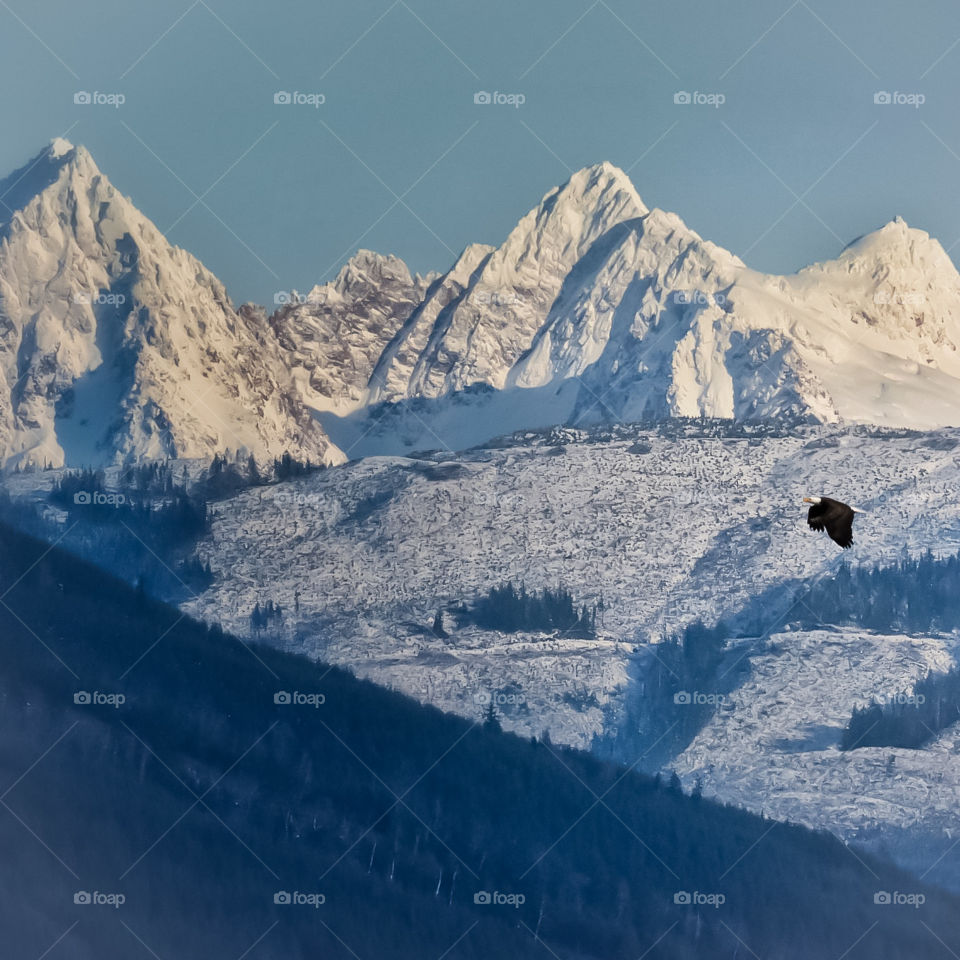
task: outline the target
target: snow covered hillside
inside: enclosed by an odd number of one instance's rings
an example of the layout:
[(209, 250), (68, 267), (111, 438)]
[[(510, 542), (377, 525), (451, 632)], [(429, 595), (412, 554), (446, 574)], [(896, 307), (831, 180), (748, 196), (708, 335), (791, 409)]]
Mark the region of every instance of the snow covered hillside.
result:
[[(222, 285), (191, 255), (174, 247), (109, 183), (83, 148), (59, 141), (0, 185), (12, 212), (0, 221), (0, 461), (12, 465), (115, 463), (174, 457), (201, 477), (212, 454), (230, 448), (270, 459), (283, 453), (339, 466), (286, 482), (222, 489), (209, 507), (211, 525), (189, 560), (207, 585), (184, 608), (231, 631), (316, 655), (445, 709), (476, 718), (492, 700), (506, 728), (635, 760), (656, 745), (637, 704), (658, 643), (698, 620), (739, 624), (740, 667), (720, 708), (667, 758), (687, 782), (721, 798), (884, 847), (918, 870), (943, 853), (936, 875), (960, 886), (960, 855), (952, 851), (950, 800), (960, 783), (960, 742), (949, 728), (924, 749), (838, 751), (839, 734), (853, 707), (897, 692), (955, 659), (954, 637), (881, 636), (855, 629), (790, 630), (792, 597), (811, 578), (832, 576), (842, 558), (834, 543), (806, 529), (802, 496), (828, 493), (871, 512), (857, 518), (852, 562), (874, 563), (925, 550), (960, 551), (960, 277), (937, 241), (897, 220), (849, 245), (836, 259), (785, 277), (762, 275), (689, 229), (676, 215), (646, 207), (624, 173), (605, 163), (580, 171), (527, 214), (500, 247), (472, 244), (447, 273), (414, 277), (399, 259), (360, 251), (335, 278), (275, 310), (232, 305)], [(579, 603), (603, 605), (596, 636), (482, 630), (465, 612), (483, 593), (509, 581), (537, 590), (564, 585)], [(8, 474), (6, 489), (39, 502), (58, 523), (67, 515), (46, 500), (56, 472)], [(279, 620), (250, 620), (265, 604), (281, 606)], [(107, 487), (130, 481), (114, 466)]]
[(849, 719), (851, 706), (898, 697), (929, 670), (944, 671), (954, 664), (957, 652), (956, 638), (888, 636), (850, 629), (774, 633), (750, 658), (750, 679), (732, 694), (673, 765), (689, 788), (699, 779), (706, 793), (777, 819), (829, 829), (846, 840), (885, 851), (922, 876), (956, 886), (960, 881), (960, 857), (957, 852), (957, 798), (960, 794), (960, 730), (950, 726), (923, 750), (871, 747), (842, 752), (838, 748), (839, 736)]
[[(928, 668), (950, 664), (952, 640), (872, 636), (864, 632), (782, 633), (796, 587), (814, 576), (830, 576), (842, 556), (836, 545), (806, 529), (803, 495), (828, 491), (872, 512), (857, 519), (851, 562), (878, 562), (908, 552), (960, 550), (960, 503), (949, 493), (960, 484), (960, 430), (924, 433), (824, 426), (764, 435), (717, 424), (666, 424), (657, 430), (547, 431), (453, 457), (373, 458), (290, 483), (248, 491), (215, 506), (211, 532), (198, 547), (217, 575), (215, 585), (185, 605), (190, 612), (251, 637), (250, 614), (256, 603), (279, 602), (285, 620), (262, 637), (323, 657), (442, 708), (477, 717), (492, 696), (506, 728), (581, 746), (609, 740), (626, 721), (639, 670), (661, 640), (697, 618), (734, 620), (763, 594), (765, 633), (743, 642), (748, 678), (675, 762), (688, 784), (700, 777), (711, 795), (892, 847), (905, 825), (924, 834), (923, 856), (942, 834), (947, 784), (960, 780), (960, 753), (954, 766), (951, 730), (923, 751), (838, 751), (839, 735), (853, 706), (906, 688)], [(457, 608), (509, 579), (533, 589), (564, 584), (580, 602), (603, 599), (605, 608), (596, 639), (501, 633), (469, 625)], [(877, 774), (891, 752), (898, 754), (896, 775)], [(446, 639), (429, 630), (441, 610)], [(639, 753), (644, 731), (636, 729), (627, 740)], [(958, 863), (949, 857), (941, 867), (959, 879)]]
[(251, 308), (234, 309), (221, 283), (190, 254), (169, 244), (153, 224), (110, 184), (86, 150), (61, 139), (0, 184), (5, 206), (0, 217), (0, 464), (73, 465), (170, 457), (208, 457), (226, 449), (247, 451), (260, 458), (279, 456), (286, 450), (304, 460), (338, 462), (342, 456), (301, 402), (276, 339), (261, 313)]

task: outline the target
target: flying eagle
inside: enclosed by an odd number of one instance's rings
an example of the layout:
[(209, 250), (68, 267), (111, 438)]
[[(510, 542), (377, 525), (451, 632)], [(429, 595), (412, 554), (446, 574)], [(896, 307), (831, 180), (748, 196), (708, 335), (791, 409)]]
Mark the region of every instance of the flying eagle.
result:
[(808, 512), (807, 522), (812, 529), (819, 532), (825, 530), (831, 538), (843, 548), (850, 548), (853, 543), (852, 527), (854, 514), (863, 512), (844, 503), (828, 497), (803, 497), (804, 502), (812, 504)]

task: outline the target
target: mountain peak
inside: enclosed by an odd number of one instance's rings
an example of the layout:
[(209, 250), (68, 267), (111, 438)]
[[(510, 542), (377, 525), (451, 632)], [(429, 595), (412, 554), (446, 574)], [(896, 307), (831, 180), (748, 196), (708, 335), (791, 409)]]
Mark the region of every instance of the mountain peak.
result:
[(0, 195), (3, 199), (3, 204), (0, 208), (0, 237), (4, 234), (9, 226), (13, 213), (26, 207), (32, 199), (52, 185), (60, 178), (63, 168), (80, 160), (90, 166), (92, 172), (98, 172), (92, 158), (84, 148), (75, 146), (63, 138), (57, 137), (20, 167), (5, 178), (0, 179)]
[(336, 277), (334, 284), (338, 292), (344, 293), (359, 282), (379, 281), (385, 279), (394, 279), (409, 283), (411, 279), (409, 268), (401, 258), (391, 254), (385, 255), (361, 247), (343, 266)]
[(47, 149), (50, 156), (55, 159), (63, 156), (75, 149), (74, 145), (69, 141), (62, 137), (54, 137), (51, 141)]
[(553, 198), (573, 199), (578, 201), (582, 198), (584, 205), (602, 205), (608, 198), (617, 197), (621, 203), (625, 200), (637, 208), (637, 215), (643, 215), (647, 209), (627, 174), (609, 161), (602, 161), (583, 168), (573, 173), (565, 183), (548, 192), (544, 199), (544, 204), (549, 204)]
[(331, 461), (343, 459), (303, 406), (273, 338), (265, 338), (255, 315), (235, 311), (219, 281), (187, 252), (172, 246), (146, 217), (102, 175), (88, 150), (58, 137), (28, 163), (0, 183), (8, 218), (0, 221), (0, 323), (5, 336), (0, 351), (0, 463), (96, 465), (116, 460), (211, 456), (226, 449), (253, 453), (260, 461), (289, 452), (302, 459)]
[(851, 252), (858, 254), (880, 248), (887, 248), (919, 243), (938, 242), (932, 239), (927, 232), (917, 228), (910, 227), (902, 216), (898, 215), (880, 227), (857, 237), (844, 247), (841, 256)]
[(623, 185), (633, 186), (632, 182), (625, 172), (608, 160), (603, 160), (580, 169), (572, 175), (571, 181), (581, 176), (594, 181), (607, 180), (613, 180)]

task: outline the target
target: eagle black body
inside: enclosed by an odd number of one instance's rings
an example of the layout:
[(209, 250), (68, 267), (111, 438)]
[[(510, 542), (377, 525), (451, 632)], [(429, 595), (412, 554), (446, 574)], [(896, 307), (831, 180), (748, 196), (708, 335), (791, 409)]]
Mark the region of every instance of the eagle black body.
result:
[(826, 531), (831, 538), (843, 548), (850, 548), (853, 543), (852, 527), (854, 516), (854, 510), (848, 505), (837, 500), (826, 497), (820, 497), (818, 503), (814, 503), (809, 509), (807, 520), (809, 526), (816, 531)]

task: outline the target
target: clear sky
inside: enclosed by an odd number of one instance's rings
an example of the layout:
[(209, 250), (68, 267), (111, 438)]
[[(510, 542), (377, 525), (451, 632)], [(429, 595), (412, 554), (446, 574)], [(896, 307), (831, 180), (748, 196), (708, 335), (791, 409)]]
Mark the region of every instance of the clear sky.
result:
[[(234, 300), (272, 301), (275, 290), (304, 289), (329, 278), (358, 246), (399, 254), (416, 270), (444, 269), (469, 241), (497, 243), (545, 191), (583, 165), (607, 159), (627, 170), (646, 204), (676, 211), (698, 233), (732, 250), (757, 269), (786, 272), (835, 254), (848, 241), (898, 215), (936, 235), (957, 261), (960, 242), (960, 3), (936, 0), (913, 3), (807, 0), (632, 3), (625, 0), (490, 0), (478, 4), (449, 0), (150, 0), (0, 0), (0, 176), (10, 172), (59, 134), (88, 147), (104, 172), (176, 243), (194, 252), (225, 282)], [(77, 91), (123, 95), (123, 105), (73, 103)], [(273, 103), (277, 91), (323, 96), (324, 103)], [(523, 96), (524, 103), (474, 103), (477, 91)], [(679, 90), (724, 103), (674, 103)], [(874, 103), (881, 90), (908, 102)]]

